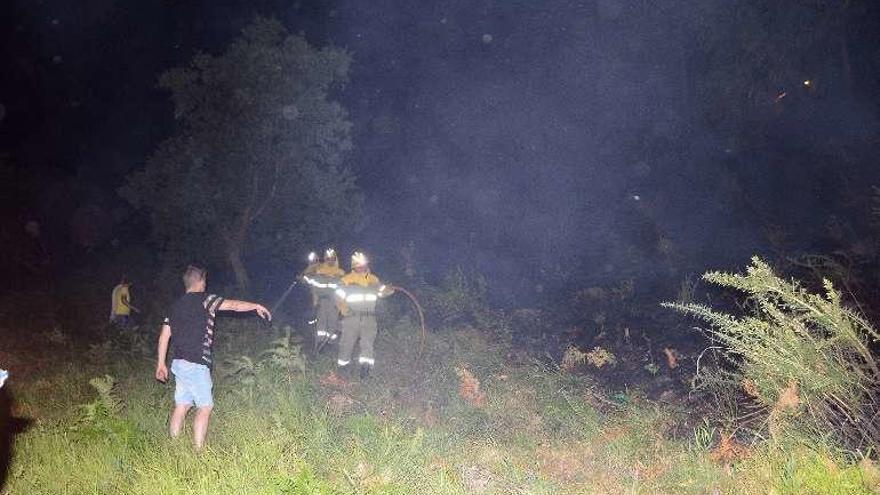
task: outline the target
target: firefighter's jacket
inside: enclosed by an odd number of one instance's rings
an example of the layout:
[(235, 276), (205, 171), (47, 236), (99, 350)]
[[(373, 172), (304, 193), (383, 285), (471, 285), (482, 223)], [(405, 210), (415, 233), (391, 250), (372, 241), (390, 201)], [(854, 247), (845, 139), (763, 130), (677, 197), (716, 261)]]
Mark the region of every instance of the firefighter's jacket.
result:
[(316, 306), (319, 298), (319, 293), (312, 281), (317, 273), (322, 264), (315, 262), (308, 265), (304, 271), (300, 274), (298, 278), (306, 283), (309, 287), (313, 306)]
[(393, 290), (382, 284), (379, 278), (370, 272), (360, 273), (352, 271), (341, 278), (339, 286), (336, 290), (337, 306), (343, 316), (358, 315), (374, 315), (376, 304), (379, 298), (392, 294)]
[(312, 263), (309, 263), (305, 270), (300, 274), (300, 278), (304, 277), (304, 276), (316, 273), (317, 269), (319, 268), (321, 264), (316, 262)]
[(330, 299), (333, 298), (335, 289), (339, 287), (339, 279), (346, 273), (335, 264), (322, 263), (311, 273), (303, 275), (303, 279), (310, 287), (313, 298), (313, 303), (317, 304), (319, 299), (326, 298)]
[(339, 267), (338, 263), (329, 263), (325, 262), (318, 265), (314, 273), (318, 275), (335, 278), (342, 278), (346, 273)]

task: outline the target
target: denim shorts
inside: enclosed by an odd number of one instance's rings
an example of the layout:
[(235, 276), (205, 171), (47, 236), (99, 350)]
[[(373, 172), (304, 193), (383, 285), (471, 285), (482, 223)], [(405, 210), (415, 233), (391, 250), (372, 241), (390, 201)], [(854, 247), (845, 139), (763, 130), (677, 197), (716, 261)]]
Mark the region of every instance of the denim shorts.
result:
[(207, 366), (180, 359), (173, 359), (171, 366), (171, 371), (175, 378), (175, 403), (179, 405), (194, 405), (198, 407), (209, 407), (213, 405), (211, 373)]

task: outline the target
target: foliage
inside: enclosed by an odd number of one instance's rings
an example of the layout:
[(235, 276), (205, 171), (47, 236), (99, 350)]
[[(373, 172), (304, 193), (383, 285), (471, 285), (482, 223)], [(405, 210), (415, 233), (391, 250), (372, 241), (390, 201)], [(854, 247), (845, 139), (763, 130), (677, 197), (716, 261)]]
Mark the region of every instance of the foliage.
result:
[(872, 259), (854, 249), (849, 252), (840, 250), (828, 255), (805, 254), (795, 257), (790, 257), (786, 260), (794, 267), (805, 270), (812, 276), (818, 279), (827, 279), (842, 286), (845, 294), (851, 298), (855, 298), (856, 293), (861, 293), (867, 289), (864, 277), (864, 273), (872, 270)]
[(301, 350), (301, 346), (296, 343), (296, 339), (291, 335), (292, 329), (286, 325), (283, 335), (270, 342), (265, 350), (259, 353), (257, 359), (243, 354), (226, 360), (222, 369), (222, 374), (226, 379), (233, 380), (236, 384), (234, 393), (251, 401), (255, 400), (260, 394), (260, 389), (275, 383), (281, 378), (285, 383), (290, 383), (295, 373), (304, 374), (307, 366), (306, 359)]
[(613, 366), (617, 363), (616, 357), (608, 350), (599, 346), (595, 346), (591, 351), (586, 354), (586, 362), (598, 368), (601, 368), (606, 365)]
[(301, 350), (301, 346), (297, 344), (291, 335), (292, 329), (290, 326), (285, 326), (283, 335), (270, 343), (270, 347), (262, 353), (263, 360), (269, 367), (273, 367), (284, 372), (289, 376), (295, 371), (301, 373), (305, 373), (306, 369), (306, 359)]
[[(631, 394), (624, 405), (612, 405), (589, 377), (571, 375), (536, 363), (512, 366), (505, 358), (508, 349), (471, 328), (434, 334), (418, 367), (397, 360), (418, 359), (399, 350), (413, 347), (420, 338), (414, 328), (401, 329), (400, 334), (380, 333), (379, 348), (396, 350), (377, 366), (375, 380), (336, 390), (322, 387), (317, 373), (296, 374), (288, 379), (284, 369), (266, 363), (256, 372), (258, 400), (240, 401), (240, 379), (220, 374), (215, 384), (216, 409), (206, 451), (196, 455), (187, 439), (168, 439), (165, 433), (173, 389), (150, 380), (153, 363), (112, 354), (100, 369), (111, 369), (119, 381), (100, 380), (103, 391), (125, 399), (125, 408), (117, 410), (111, 423), (148, 434), (133, 435), (137, 442), (90, 427), (91, 434), (71, 434), (68, 403), (78, 401), (78, 386), (97, 367), (72, 361), (60, 369), (46, 367), (17, 382), (20, 413), (38, 419), (38, 425), (19, 434), (5, 488), (10, 493), (44, 493), (209, 494), (224, 493), (313, 494), (525, 493), (571, 495), (583, 493), (668, 493), (701, 495), (708, 493), (765, 493), (770, 486), (778, 493), (870, 493), (860, 474), (876, 468), (870, 463), (847, 463), (821, 449), (793, 454), (771, 449), (754, 449), (751, 456), (726, 469), (710, 461), (711, 428), (693, 439), (675, 439), (684, 415)], [(479, 365), (466, 368), (480, 378), (479, 390), (485, 393), (484, 407), (473, 409), (457, 398), (462, 384), (455, 373), (465, 366), (450, 361), (450, 351)], [(241, 324), (219, 343), (218, 354), (247, 345), (249, 349), (274, 348), (264, 329)], [(337, 396), (348, 397), (353, 406), (337, 415), (328, 406)], [(309, 365), (319, 373), (333, 368), (333, 359), (324, 357)], [(250, 360), (251, 370), (263, 360)]]
[(582, 351), (573, 345), (569, 345), (566, 349), (561, 360), (560, 367), (563, 371), (571, 372), (575, 370), (578, 365), (586, 363), (587, 359), (587, 353)]
[(607, 365), (614, 366), (617, 362), (616, 356), (605, 348), (598, 346), (587, 352), (582, 351), (573, 345), (570, 345), (563, 354), (560, 369), (564, 371), (571, 372), (580, 364), (589, 364), (597, 368), (601, 368)]
[[(142, 170), (131, 173), (119, 193), (133, 205), (149, 213), (157, 243), (162, 247), (165, 260), (179, 270), (179, 265), (197, 259), (212, 265), (227, 263), (240, 289), (246, 289), (249, 282), (245, 262), (251, 255), (275, 262), (297, 258), (307, 241), (324, 242), (322, 235), (354, 226), (362, 202), (352, 175), (341, 163), (351, 147), (350, 124), (343, 106), (331, 99), (330, 92), (346, 81), (351, 58), (346, 52), (333, 48), (314, 48), (303, 37), (289, 35), (280, 23), (259, 17), (219, 56), (198, 54), (188, 67), (173, 68), (160, 76), (160, 86), (170, 92), (180, 126), (174, 135), (159, 145)], [(204, 246), (219, 246), (219, 253), (205, 252)]]
[(702, 423), (693, 428), (693, 441), (691, 446), (696, 452), (707, 453), (710, 449), (715, 440), (717, 432), (717, 428), (711, 425), (708, 419), (704, 418)]
[(144, 434), (133, 424), (123, 419), (124, 404), (116, 389), (117, 385), (115, 378), (109, 375), (89, 379), (89, 384), (97, 393), (97, 398), (88, 403), (80, 405), (78, 415), (75, 422), (70, 429), (80, 432), (84, 438), (108, 438), (130, 448), (139, 448), (144, 443)]
[(742, 291), (749, 296), (749, 315), (738, 317), (695, 304), (664, 304), (666, 306), (698, 317), (710, 323), (709, 336), (721, 344), (731, 368), (723, 383), (730, 387), (742, 388), (752, 400), (763, 408), (764, 429), (775, 437), (789, 426), (804, 428), (817, 439), (830, 435), (849, 448), (876, 449), (880, 442), (880, 430), (873, 419), (879, 411), (875, 388), (880, 376), (880, 371), (869, 348), (879, 335), (862, 317), (842, 304), (840, 295), (826, 279), (824, 295), (812, 294), (795, 282), (787, 282), (776, 276), (768, 265), (756, 257), (744, 275), (710, 272), (702, 277), (708, 282)]
[(487, 282), (482, 275), (475, 273), (467, 273), (461, 266), (447, 274), (439, 287), (428, 287), (423, 290), (426, 308), (430, 315), (444, 325), (456, 325), (468, 321), (487, 304)]
[(93, 378), (88, 382), (97, 392), (98, 396), (95, 400), (87, 404), (81, 405), (81, 411), (80, 422), (86, 424), (94, 424), (100, 421), (117, 418), (122, 409), (122, 402), (114, 392), (115, 380), (111, 375), (104, 375), (106, 376)]
[(449, 328), (468, 325), (500, 335), (507, 335), (510, 330), (510, 316), (490, 306), (488, 299), (489, 287), (485, 278), (479, 273), (469, 273), (460, 267), (447, 274), (439, 287), (428, 287), (423, 289), (421, 293), (423, 297), (426, 312), (429, 317), (443, 327)]
[(243, 386), (252, 386), (256, 384), (257, 374), (259, 370), (259, 363), (255, 361), (247, 355), (241, 355), (227, 360), (227, 364), (225, 373), (228, 377), (237, 379)]

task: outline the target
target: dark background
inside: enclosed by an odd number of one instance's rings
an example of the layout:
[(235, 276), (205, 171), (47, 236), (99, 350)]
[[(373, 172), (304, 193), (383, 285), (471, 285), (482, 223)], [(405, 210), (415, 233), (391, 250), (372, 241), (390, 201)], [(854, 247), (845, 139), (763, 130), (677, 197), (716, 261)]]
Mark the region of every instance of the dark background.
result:
[[(527, 305), (577, 287), (634, 278), (639, 291), (657, 300), (667, 299), (683, 277), (710, 269), (743, 267), (754, 253), (777, 260), (800, 253), (856, 253), (874, 267), (871, 185), (880, 184), (877, 175), (880, 5), (854, 2), (849, 13), (838, 15), (845, 2), (711, 2), (599, 0), (583, 2), (237, 1), (190, 2), (101, 0), (81, 2), (11, 0), (0, 5), (0, 150), (7, 164), (4, 246), (17, 266), (41, 249), (51, 252), (50, 270), (62, 278), (101, 276), (110, 284), (123, 269), (148, 279), (149, 224), (119, 198), (116, 189), (174, 129), (171, 101), (155, 84), (161, 71), (186, 64), (199, 50), (218, 54), (256, 15), (272, 16), (316, 45), (347, 47), (354, 59), (350, 83), (335, 96), (350, 110), (356, 146), (348, 161), (368, 199), (359, 230), (338, 234), (343, 254), (358, 246), (373, 254), (378, 272), (396, 274), (400, 249), (413, 246), (421, 277), (435, 280), (460, 264), (486, 274), (498, 303)], [(265, 295), (275, 294), (294, 267), (277, 267), (249, 259), (252, 275)], [(40, 222), (42, 245), (23, 248), (15, 234), (30, 220)], [(118, 264), (97, 276), (92, 268), (111, 259)], [(823, 19), (842, 19), (845, 25), (823, 28)], [(866, 268), (866, 291), (877, 284)], [(9, 289), (25, 285), (6, 276)], [(777, 61), (787, 69), (773, 75)]]

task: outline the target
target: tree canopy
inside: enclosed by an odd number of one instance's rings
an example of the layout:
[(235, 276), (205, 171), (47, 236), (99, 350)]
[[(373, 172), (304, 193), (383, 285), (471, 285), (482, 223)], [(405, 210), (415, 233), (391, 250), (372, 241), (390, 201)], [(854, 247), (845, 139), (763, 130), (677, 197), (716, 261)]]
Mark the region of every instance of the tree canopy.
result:
[(192, 258), (215, 264), (224, 263), (233, 271), (238, 290), (249, 290), (248, 261), (279, 262), (297, 259), (306, 245), (325, 242), (357, 222), (362, 201), (352, 174), (344, 165), (345, 154), (352, 148), (351, 125), (346, 111), (330, 94), (346, 82), (351, 57), (338, 48), (315, 48), (300, 36), (290, 35), (279, 22), (257, 17), (221, 55), (197, 54), (189, 66), (170, 69), (159, 76), (160, 87), (170, 91), (179, 125), (173, 135), (159, 145), (142, 169), (130, 174), (120, 192), (124, 198), (150, 215), (154, 234), (166, 261), (178, 265)]

